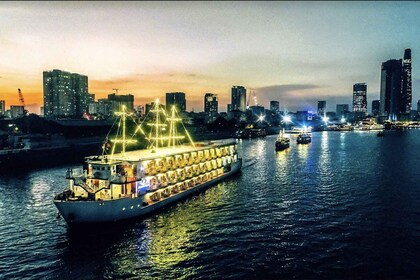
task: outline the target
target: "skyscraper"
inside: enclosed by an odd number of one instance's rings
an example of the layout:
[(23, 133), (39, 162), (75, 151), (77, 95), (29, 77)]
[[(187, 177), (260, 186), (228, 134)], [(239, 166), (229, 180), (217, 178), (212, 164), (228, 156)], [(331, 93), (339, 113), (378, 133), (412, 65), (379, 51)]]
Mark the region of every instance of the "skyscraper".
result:
[(399, 112), (400, 104), (401, 91), (402, 77), (402, 60), (391, 59), (383, 63), (381, 67), (381, 74), (380, 97), (380, 116), (385, 117), (392, 120), (397, 120)]
[(232, 87), (231, 96), (231, 110), (238, 110), (244, 112), (245, 112), (246, 108), (246, 89), (242, 86), (234, 86)]
[(411, 49), (405, 49), (404, 53), (402, 69), (402, 87), (400, 107), (400, 112), (403, 114), (410, 114), (410, 113), (412, 106), (412, 76), (411, 53)]
[(175, 105), (177, 109), (178, 112), (185, 112), (186, 110), (186, 104), (185, 93), (181, 92), (175, 92), (171, 93), (166, 93), (166, 110), (168, 111), (171, 109), (172, 105)]
[(279, 102), (277, 101), (270, 101), (270, 110), (273, 112), (278, 113), (279, 111)]
[(204, 112), (210, 115), (213, 114), (217, 114), (218, 112), (218, 97), (216, 94), (210, 93), (206, 93), (204, 97)]
[(318, 116), (323, 117), (325, 117), (326, 111), (326, 101), (318, 101), (318, 108), (317, 112)]
[(353, 85), (353, 110), (355, 118), (362, 118), (366, 116), (367, 110), (367, 85), (364, 83), (357, 83)]
[(372, 103), (372, 115), (376, 117), (378, 117), (380, 113), (380, 100), (373, 100)]
[(87, 112), (89, 99), (88, 88), (88, 77), (84, 75), (76, 74), (55, 69), (51, 71), (43, 71), (43, 86), (44, 108), (45, 117), (54, 117), (52, 118), (62, 117), (79, 118), (83, 116), (83, 112)]

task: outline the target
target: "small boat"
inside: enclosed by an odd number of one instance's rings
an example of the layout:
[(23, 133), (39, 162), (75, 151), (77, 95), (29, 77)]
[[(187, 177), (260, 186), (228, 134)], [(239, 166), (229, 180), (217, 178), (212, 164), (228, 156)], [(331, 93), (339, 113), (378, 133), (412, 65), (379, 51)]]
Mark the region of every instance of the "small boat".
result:
[(384, 137), (385, 136), (385, 132), (383, 131), (381, 131), (377, 133), (377, 136), (380, 137)]
[(284, 128), (283, 130), (278, 136), (275, 143), (275, 147), (276, 151), (283, 150), (289, 148), (290, 144), (290, 139), (284, 136)]
[(311, 135), (309, 133), (303, 132), (305, 133), (300, 133), (297, 138), (297, 144), (307, 144), (311, 142)]

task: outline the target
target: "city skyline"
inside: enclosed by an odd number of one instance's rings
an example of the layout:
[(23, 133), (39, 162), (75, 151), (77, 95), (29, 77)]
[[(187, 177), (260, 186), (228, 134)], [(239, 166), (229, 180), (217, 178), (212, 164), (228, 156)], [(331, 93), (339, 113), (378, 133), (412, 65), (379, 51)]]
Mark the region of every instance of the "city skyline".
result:
[(188, 110), (203, 111), (203, 96), (207, 91), (218, 95), (220, 112), (230, 101), (231, 86), (241, 85), (258, 96), (258, 103), (268, 108), (270, 100), (280, 101), (280, 110), (316, 110), (318, 100), (327, 100), (327, 111), (335, 111), (335, 104), (351, 103), (353, 84), (363, 82), (368, 85), (367, 100), (369, 113), (372, 100), (379, 99), (381, 63), (389, 59), (402, 57), (405, 48), (411, 48), (413, 60), (413, 111), (419, 97), (420, 80), (416, 55), (420, 50), (415, 44), (420, 38), (415, 28), (420, 22), (416, 16), (420, 10), (420, 4), (415, 2), (261, 2), (220, 3), (214, 2), (163, 3), (155, 2), (84, 2), (67, 3), (63, 2), (22, 3), (2, 2), (0, 6), (0, 23), (4, 28), (0, 33), (0, 100), (6, 100), (6, 106), (19, 105), (17, 88), (21, 88), (29, 111), (37, 113), (42, 105), (42, 72), (57, 69), (89, 76), (89, 93), (94, 93), (97, 99), (104, 98), (118, 87), (120, 94), (133, 94), (137, 105), (149, 103), (156, 97), (164, 101), (166, 92), (185, 92)]

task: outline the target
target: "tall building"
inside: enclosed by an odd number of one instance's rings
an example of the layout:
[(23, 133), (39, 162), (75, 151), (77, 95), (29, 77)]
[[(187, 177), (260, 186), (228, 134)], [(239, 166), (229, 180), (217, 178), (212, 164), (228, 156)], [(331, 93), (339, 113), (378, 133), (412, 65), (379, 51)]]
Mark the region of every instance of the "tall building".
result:
[(204, 112), (210, 115), (213, 114), (217, 114), (218, 112), (218, 96), (215, 94), (210, 93), (206, 93), (204, 97)]
[(231, 92), (231, 110), (238, 110), (244, 112), (246, 111), (246, 91), (245, 87), (241, 86), (233, 86)]
[(419, 115), (420, 112), (420, 100), (418, 100), (417, 105), (417, 111)]
[(392, 59), (382, 63), (381, 69), (380, 108), (380, 115), (385, 118), (392, 120), (405, 120), (409, 119), (412, 106), (412, 70), (411, 49), (405, 49), (403, 59)]
[(134, 96), (130, 94), (124, 95), (118, 95), (114, 93), (108, 95), (108, 100), (110, 103), (112, 113), (113, 112), (117, 112), (122, 110), (122, 106), (125, 106), (127, 111), (133, 111), (134, 109)]
[(337, 104), (336, 107), (336, 116), (341, 119), (342, 118), (347, 118), (349, 111), (349, 104)]
[(402, 60), (391, 59), (383, 63), (381, 67), (381, 74), (380, 97), (380, 115), (389, 119), (393, 120), (397, 120), (399, 112), (401, 92), (402, 76)]
[(270, 101), (270, 110), (273, 112), (278, 113), (279, 111), (279, 102), (277, 101)]
[(83, 116), (83, 113), (88, 111), (89, 96), (88, 91), (88, 77), (84, 75), (76, 74), (55, 69), (51, 71), (43, 71), (43, 86), (44, 108), (45, 117), (60, 118), (58, 117), (79, 118)]
[(174, 92), (172, 93), (166, 93), (166, 110), (170, 111), (169, 110), (171, 109), (172, 105), (175, 105), (177, 109), (178, 112), (185, 112), (186, 110), (186, 104), (185, 93), (181, 92)]
[(0, 100), (0, 116), (4, 116), (5, 114), (6, 109), (5, 106), (5, 100)]
[(380, 100), (373, 100), (372, 103), (372, 114), (374, 117), (378, 117), (380, 114)]
[(325, 117), (326, 115), (326, 101), (318, 101), (318, 111), (317, 109), (318, 116)]
[(366, 116), (367, 112), (367, 87), (366, 83), (357, 83), (353, 85), (353, 110), (355, 118), (362, 118)]
[(410, 113), (412, 106), (412, 74), (411, 53), (411, 49), (405, 49), (404, 54), (402, 68), (402, 87), (400, 107), (400, 112), (403, 114), (410, 114)]
[(10, 109), (11, 118), (16, 119), (14, 118), (22, 117), (24, 114), (24, 106), (20, 105), (12, 105), (11, 104)]

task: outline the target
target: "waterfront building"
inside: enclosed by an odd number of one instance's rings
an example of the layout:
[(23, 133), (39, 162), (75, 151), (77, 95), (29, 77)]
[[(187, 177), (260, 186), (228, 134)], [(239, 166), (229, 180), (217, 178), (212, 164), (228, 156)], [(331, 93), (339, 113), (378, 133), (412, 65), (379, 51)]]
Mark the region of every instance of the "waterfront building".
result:
[(40, 108), (40, 116), (44, 116), (44, 108), (42, 105)]
[(238, 111), (245, 112), (246, 110), (246, 91), (245, 87), (241, 86), (233, 86), (231, 92), (231, 110), (240, 110)]
[(45, 116), (51, 118), (59, 118), (63, 117), (68, 118), (78, 118), (82, 117), (84, 112), (87, 112), (89, 100), (88, 87), (88, 77), (80, 74), (67, 72), (61, 70), (55, 69), (51, 71), (43, 71), (43, 87), (44, 109)]
[(380, 104), (380, 114), (382, 118), (392, 120), (409, 120), (412, 106), (412, 72), (411, 49), (406, 49), (404, 53), (403, 59), (392, 59), (382, 63), (381, 70)]
[(4, 116), (5, 114), (6, 109), (5, 104), (5, 100), (0, 100), (0, 116)]
[(403, 58), (402, 71), (402, 86), (401, 97), (400, 110), (400, 114), (410, 114), (410, 113), (412, 106), (412, 76), (411, 53), (411, 49), (405, 49)]
[(318, 101), (318, 108), (317, 112), (318, 116), (323, 117), (327, 116), (326, 115), (326, 101)]
[(204, 112), (208, 114), (209, 115), (217, 114), (218, 112), (218, 97), (216, 94), (210, 93), (206, 93), (204, 97)]
[(263, 106), (255, 105), (257, 106), (250, 106), (249, 109), (255, 117), (256, 116), (260, 116), (264, 115), (265, 111)]
[(373, 100), (372, 103), (372, 114), (374, 117), (378, 117), (380, 112), (380, 100)]
[(108, 95), (108, 101), (110, 102), (111, 108), (112, 113), (120, 111), (122, 111), (123, 106), (125, 106), (127, 112), (128, 111), (134, 111), (134, 96), (130, 94), (124, 95), (118, 95), (114, 93)]
[(176, 105), (175, 106), (178, 112), (185, 112), (186, 110), (186, 104), (185, 93), (181, 92), (174, 92), (170, 93), (166, 93), (166, 110), (169, 111), (171, 110), (172, 105)]
[(341, 119), (342, 118), (346, 118), (348, 117), (349, 109), (349, 104), (337, 104), (336, 107), (336, 116)]
[(420, 100), (418, 100), (417, 105), (417, 111), (419, 115), (420, 113)]
[(278, 113), (279, 111), (279, 102), (277, 101), (270, 101), (270, 110), (275, 113)]
[(357, 119), (361, 119), (365, 117), (367, 113), (367, 87), (366, 83), (357, 83), (353, 85), (353, 108), (354, 118)]
[(14, 118), (22, 117), (24, 114), (24, 106), (18, 105), (11, 105), (10, 108), (10, 112), (11, 118), (16, 119)]

